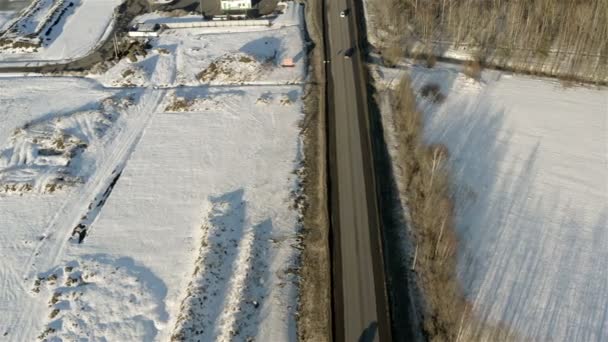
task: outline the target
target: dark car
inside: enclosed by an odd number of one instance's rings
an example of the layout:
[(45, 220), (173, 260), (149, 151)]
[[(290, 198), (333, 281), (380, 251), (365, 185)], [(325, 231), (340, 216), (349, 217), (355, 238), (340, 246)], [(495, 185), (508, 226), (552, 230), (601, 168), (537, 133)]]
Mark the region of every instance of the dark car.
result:
[(353, 54), (354, 54), (355, 50), (355, 49), (356, 48), (352, 47), (348, 49), (344, 52), (344, 58), (346, 59), (350, 59)]

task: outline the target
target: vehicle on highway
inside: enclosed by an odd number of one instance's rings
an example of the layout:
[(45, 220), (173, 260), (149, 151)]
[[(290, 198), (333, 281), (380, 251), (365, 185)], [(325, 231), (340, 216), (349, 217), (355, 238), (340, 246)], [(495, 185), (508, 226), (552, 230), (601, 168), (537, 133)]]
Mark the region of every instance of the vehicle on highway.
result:
[(340, 16), (341, 18), (345, 18), (349, 13), (349, 9), (346, 9), (340, 12)]
[(346, 59), (350, 59), (353, 54), (354, 54), (355, 49), (356, 48), (352, 47), (348, 49), (344, 52), (344, 58)]

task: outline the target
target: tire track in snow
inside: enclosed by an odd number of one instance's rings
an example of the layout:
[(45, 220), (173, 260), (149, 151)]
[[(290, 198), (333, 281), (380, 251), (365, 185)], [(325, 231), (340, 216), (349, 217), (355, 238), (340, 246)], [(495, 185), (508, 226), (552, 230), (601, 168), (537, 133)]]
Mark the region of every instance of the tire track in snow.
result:
[[(113, 171), (120, 166), (124, 166), (142, 135), (151, 118), (156, 111), (165, 93), (165, 90), (158, 91), (147, 89), (140, 97), (136, 112), (126, 114), (132, 118), (131, 124), (127, 124), (126, 131), (122, 138), (108, 149), (114, 152), (105, 158), (102, 165), (98, 167), (91, 179), (84, 187), (71, 193), (68, 198), (57, 212), (44, 232), (45, 237), (34, 250), (23, 269), (23, 279), (27, 282), (34, 278), (36, 270), (45, 271), (53, 267), (61, 257), (69, 241), (74, 226), (87, 210), (87, 206), (98, 194), (103, 193), (109, 183), (114, 178)], [(14, 340), (32, 340), (23, 334), (34, 333), (33, 320), (35, 305), (30, 301), (15, 322), (11, 322), (10, 326), (15, 328)]]

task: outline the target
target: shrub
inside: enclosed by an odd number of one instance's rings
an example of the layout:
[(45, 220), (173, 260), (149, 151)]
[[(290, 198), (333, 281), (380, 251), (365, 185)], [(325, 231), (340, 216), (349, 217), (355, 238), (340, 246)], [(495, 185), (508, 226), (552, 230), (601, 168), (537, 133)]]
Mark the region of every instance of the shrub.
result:
[(436, 57), (431, 53), (427, 55), (426, 60), (426, 67), (429, 68), (433, 68), (436, 64)]
[(477, 61), (466, 61), (464, 65), (463, 70), (464, 74), (473, 79), (478, 80), (481, 78), (481, 74), (482, 68), (481, 63)]
[[(399, 145), (397, 160), (400, 167), (401, 177), (404, 181), (403, 191), (407, 200), (416, 248), (416, 262), (413, 266), (417, 275), (417, 281), (423, 293), (426, 306), (423, 311), (424, 321), (424, 330), (430, 340), (443, 341), (456, 341), (461, 318), (467, 304), (455, 276), (455, 253), (457, 242), (453, 226), (453, 205), (449, 189), (448, 148), (442, 145), (427, 145), (422, 142), (422, 116), (416, 107), (416, 97), (411, 88), (409, 77), (402, 78), (392, 96), (393, 119)], [(424, 87), (422, 92), (430, 97), (437, 97), (439, 93), (439, 85), (429, 84)]]
[(382, 54), (383, 60), (384, 65), (388, 67), (393, 67), (397, 65), (400, 60), (404, 55), (404, 53), (403, 49), (397, 46), (392, 46), (390, 47), (382, 50)]
[(428, 83), (422, 87), (420, 91), (422, 97), (429, 99), (434, 102), (437, 103), (442, 103), (445, 98), (445, 96), (441, 93), (439, 84), (434, 83)]

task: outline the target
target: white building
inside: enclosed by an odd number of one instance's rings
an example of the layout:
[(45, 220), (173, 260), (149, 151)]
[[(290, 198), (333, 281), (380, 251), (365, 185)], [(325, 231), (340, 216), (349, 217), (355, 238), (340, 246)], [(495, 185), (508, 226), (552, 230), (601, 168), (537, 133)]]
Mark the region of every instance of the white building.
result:
[(226, 10), (247, 10), (252, 8), (252, 0), (221, 0), (221, 9), (225, 11)]

